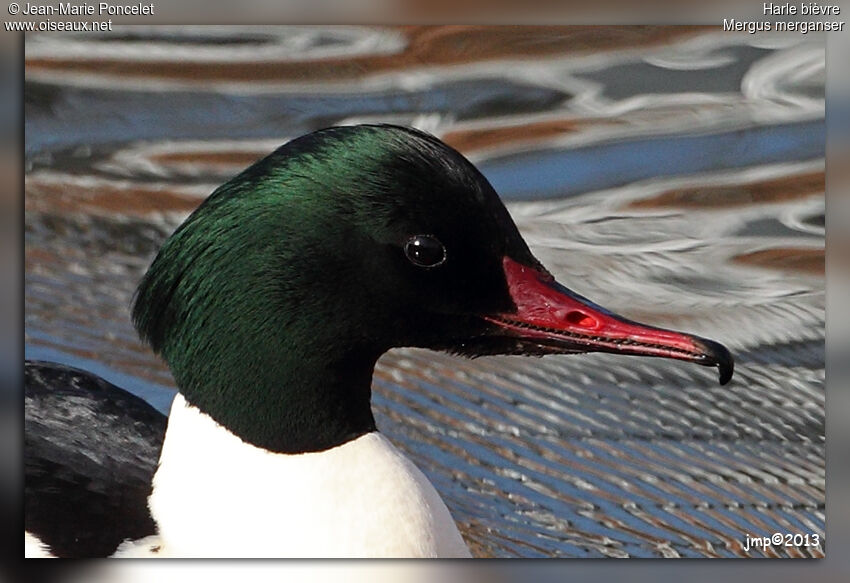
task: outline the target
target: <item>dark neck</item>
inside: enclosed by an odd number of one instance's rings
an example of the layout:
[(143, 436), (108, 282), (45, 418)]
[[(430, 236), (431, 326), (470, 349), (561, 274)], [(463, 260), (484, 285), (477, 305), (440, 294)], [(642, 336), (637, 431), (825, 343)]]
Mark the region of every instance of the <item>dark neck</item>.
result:
[(181, 392), (188, 403), (198, 408), (247, 443), (273, 452), (292, 454), (322, 451), (338, 446), (376, 429), (370, 405), (372, 373), (378, 355), (353, 354), (333, 362), (326, 362), (319, 358), (282, 357), (263, 371), (246, 371), (241, 377), (245, 382), (238, 386), (231, 382), (218, 387), (213, 380), (196, 388), (181, 386)]

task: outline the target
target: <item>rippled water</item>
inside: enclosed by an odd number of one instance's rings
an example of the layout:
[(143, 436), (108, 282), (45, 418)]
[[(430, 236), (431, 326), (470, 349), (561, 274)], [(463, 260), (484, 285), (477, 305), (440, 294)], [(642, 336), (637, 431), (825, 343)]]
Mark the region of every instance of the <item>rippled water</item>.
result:
[(721, 389), (712, 370), (673, 362), (603, 355), (465, 360), (421, 350), (394, 350), (379, 361), (373, 398), (378, 426), (416, 461), (441, 492), (476, 555), (537, 557), (822, 556), (823, 549), (742, 550), (745, 535), (825, 533), (824, 382), (824, 39), (815, 35), (737, 36), (700, 28), (262, 27), (127, 27), (108, 35), (29, 35), (26, 42), (26, 356), (68, 363), (93, 371), (167, 409), (174, 386), (166, 367), (139, 343), (127, 317), (132, 290), (164, 237), (217, 185), (293, 136), (332, 124), (380, 120), (415, 125), (437, 134), (476, 162), (504, 199), (534, 252), (565, 285), (633, 319), (713, 337), (727, 344), (736, 356), (736, 377)]

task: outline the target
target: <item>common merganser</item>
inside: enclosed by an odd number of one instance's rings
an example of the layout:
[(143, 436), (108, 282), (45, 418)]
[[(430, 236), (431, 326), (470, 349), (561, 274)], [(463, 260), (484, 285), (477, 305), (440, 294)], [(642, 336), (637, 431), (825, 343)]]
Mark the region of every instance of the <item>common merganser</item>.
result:
[(557, 283), (530, 251), (494, 189), (468, 160), (438, 139), (420, 131), (388, 124), (326, 128), (289, 142), (215, 190), (165, 242), (138, 287), (131, 317), (141, 337), (168, 363), (178, 389), (168, 420), (141, 400), (89, 374), (46, 363), (27, 364), (26, 463), (26, 537), (28, 553), (68, 556), (306, 557), (466, 557), (470, 554), (445, 504), (427, 478), (377, 430), (370, 405), (372, 373), (379, 355), (394, 347), (422, 347), (469, 356), (500, 354), (536, 355), (599, 352), (672, 358), (718, 368), (721, 385), (731, 380), (734, 364), (728, 349), (711, 340), (632, 322), (604, 309)]

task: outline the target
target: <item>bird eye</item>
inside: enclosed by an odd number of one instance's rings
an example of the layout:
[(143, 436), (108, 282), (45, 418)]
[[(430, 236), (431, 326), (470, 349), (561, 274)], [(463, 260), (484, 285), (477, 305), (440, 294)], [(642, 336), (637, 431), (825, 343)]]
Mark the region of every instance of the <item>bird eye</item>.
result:
[(408, 259), (415, 265), (421, 267), (430, 268), (438, 266), (445, 262), (446, 258), (446, 250), (442, 243), (435, 237), (431, 235), (416, 235), (407, 240), (404, 246), (404, 252)]

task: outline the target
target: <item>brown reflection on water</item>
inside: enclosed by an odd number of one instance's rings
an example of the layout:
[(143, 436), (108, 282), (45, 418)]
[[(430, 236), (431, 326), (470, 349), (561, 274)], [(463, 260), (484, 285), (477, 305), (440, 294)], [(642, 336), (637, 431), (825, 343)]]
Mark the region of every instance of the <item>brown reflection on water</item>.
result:
[(815, 194), (822, 194), (825, 189), (825, 173), (821, 171), (780, 177), (743, 184), (723, 185), (705, 185), (667, 190), (653, 197), (631, 202), (627, 208), (723, 208), (764, 203), (773, 203), (805, 198)]
[(800, 272), (812, 275), (825, 276), (825, 255), (823, 249), (796, 248), (790, 247), (782, 247), (761, 250), (735, 256), (732, 261), (742, 264), (774, 269)]
[(190, 212), (203, 200), (198, 196), (178, 191), (172, 186), (160, 188), (128, 182), (124, 183), (116, 181), (104, 182), (84, 181), (76, 184), (71, 180), (54, 180), (36, 174), (27, 176), (25, 190), (25, 212), (43, 211), (54, 214), (59, 213), (85, 213), (112, 217), (116, 215), (131, 216), (140, 216), (167, 211)]
[(587, 118), (571, 119), (550, 120), (505, 126), (491, 125), (487, 127), (450, 130), (441, 136), (445, 142), (462, 152), (468, 152), (474, 150), (507, 145), (525, 144), (559, 137), (564, 135), (576, 133), (591, 127), (605, 125), (610, 126), (626, 124), (614, 118), (603, 119)]
[(259, 151), (180, 151), (155, 154), (151, 155), (150, 159), (156, 162), (164, 164), (186, 164), (217, 167), (223, 166), (244, 168), (252, 164), (269, 152)]
[(590, 51), (609, 50), (654, 45), (691, 35), (707, 28), (695, 26), (662, 27), (658, 26), (547, 26), (405, 26), (395, 29), (406, 37), (406, 45), (399, 53), (315, 59), (299, 61), (279, 60), (244, 62), (212, 62), (176, 60), (150, 61), (140, 63), (138, 59), (37, 57), (26, 59), (27, 72), (53, 71), (116, 75), (125, 78), (148, 78), (223, 81), (334, 81), (359, 78), (364, 75), (402, 70), (421, 65), (450, 65), (503, 58), (530, 58), (555, 55), (563, 56)]

